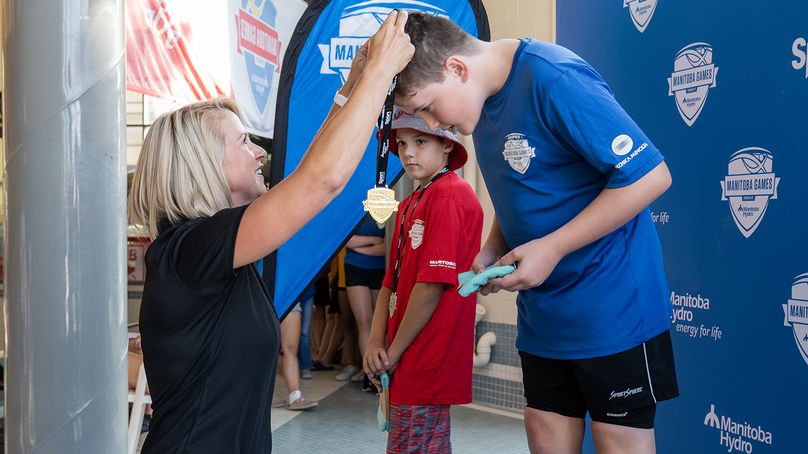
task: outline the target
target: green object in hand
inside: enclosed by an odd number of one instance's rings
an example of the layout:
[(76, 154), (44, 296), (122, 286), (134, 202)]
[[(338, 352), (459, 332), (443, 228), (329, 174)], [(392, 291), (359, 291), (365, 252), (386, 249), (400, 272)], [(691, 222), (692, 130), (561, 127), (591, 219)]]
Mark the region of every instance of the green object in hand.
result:
[(458, 275), (459, 286), (458, 291), (461, 296), (466, 297), (475, 292), (488, 283), (492, 279), (506, 276), (514, 271), (516, 267), (512, 265), (502, 265), (500, 266), (492, 266), (479, 273), (472, 271), (463, 272)]

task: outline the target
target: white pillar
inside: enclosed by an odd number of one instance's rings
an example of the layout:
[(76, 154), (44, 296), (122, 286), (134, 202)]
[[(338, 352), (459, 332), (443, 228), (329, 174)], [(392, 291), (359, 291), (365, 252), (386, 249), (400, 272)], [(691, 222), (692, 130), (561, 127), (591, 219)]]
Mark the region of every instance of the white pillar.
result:
[(6, 453), (80, 453), (85, 454), (126, 452), (126, 396), (125, 239), (125, 136), (123, 0), (2, 0), (4, 28), (5, 178), (7, 201), (5, 224), (6, 374)]

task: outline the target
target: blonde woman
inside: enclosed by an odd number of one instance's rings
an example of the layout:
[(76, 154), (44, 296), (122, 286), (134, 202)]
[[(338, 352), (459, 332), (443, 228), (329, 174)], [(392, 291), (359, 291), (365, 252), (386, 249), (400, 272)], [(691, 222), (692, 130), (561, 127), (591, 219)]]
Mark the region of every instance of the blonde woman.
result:
[(145, 225), (154, 239), (146, 255), (147, 270), (140, 316), (140, 327), (145, 366), (155, 410), (142, 453), (271, 453), (270, 411), (279, 346), (278, 321), (274, 307), (252, 263), (274, 251), (320, 211), (342, 190), (363, 155), (391, 80), (409, 62), (414, 50), (403, 30), (407, 14), (393, 12), (362, 50), (341, 92), (349, 98), (342, 109), (333, 108), (296, 171), (270, 191), (266, 191), (260, 169), (266, 151), (251, 143), (235, 105), (227, 99), (196, 103), (161, 116), (150, 128), (139, 158), (129, 202), (131, 220)]

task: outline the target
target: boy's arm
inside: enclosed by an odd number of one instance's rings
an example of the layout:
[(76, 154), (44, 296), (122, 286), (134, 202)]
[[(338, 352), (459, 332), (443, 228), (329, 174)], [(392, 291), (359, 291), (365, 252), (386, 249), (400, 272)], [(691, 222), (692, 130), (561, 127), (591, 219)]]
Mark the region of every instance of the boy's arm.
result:
[(386, 369), (394, 368), (403, 354), (432, 316), (440, 300), (445, 287), (444, 283), (422, 282), (417, 282), (413, 288), (402, 322), (388, 351), (389, 364)]
[(540, 286), (562, 258), (568, 254), (608, 234), (622, 226), (644, 209), (670, 187), (672, 179), (664, 160), (636, 182), (624, 187), (612, 189), (605, 189), (582, 211), (566, 224), (546, 236), (526, 243), (514, 249), (499, 260), (497, 265), (508, 265), (518, 261), (518, 267), (513, 273), (503, 278), (491, 280), (492, 292), (500, 289), (514, 291)]
[(366, 374), (373, 375), (385, 370), (388, 362), (386, 347), (386, 343), (388, 319), (388, 305), (392, 291), (389, 287), (382, 286), (378, 295), (365, 355), (363, 359), (363, 368)]

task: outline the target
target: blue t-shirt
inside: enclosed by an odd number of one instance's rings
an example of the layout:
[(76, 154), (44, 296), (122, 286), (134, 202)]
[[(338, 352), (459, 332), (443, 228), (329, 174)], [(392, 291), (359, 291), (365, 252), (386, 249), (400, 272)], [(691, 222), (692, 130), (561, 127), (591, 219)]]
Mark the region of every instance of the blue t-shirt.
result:
[[(364, 269), (385, 269), (385, 259), (384, 255), (378, 256), (371, 256), (359, 253), (347, 248), (344, 262), (345, 264)], [(354, 234), (359, 235), (368, 236), (385, 237), (384, 229), (378, 227), (375, 221), (367, 216)]]
[[(634, 183), (663, 161), (663, 156), (617, 102), (608, 86), (592, 67), (568, 49), (552, 44), (527, 39), (522, 41), (515, 55), (510, 75), (500, 91), (487, 99), (473, 136), (479, 165), (492, 199), (499, 225), (510, 249), (553, 232), (574, 218), (606, 188), (620, 188)], [(544, 283), (538, 287), (519, 292), (517, 348), (530, 354), (557, 359), (593, 358), (627, 350), (667, 330), (671, 311), (659, 240), (647, 207), (624, 226), (563, 258)]]

